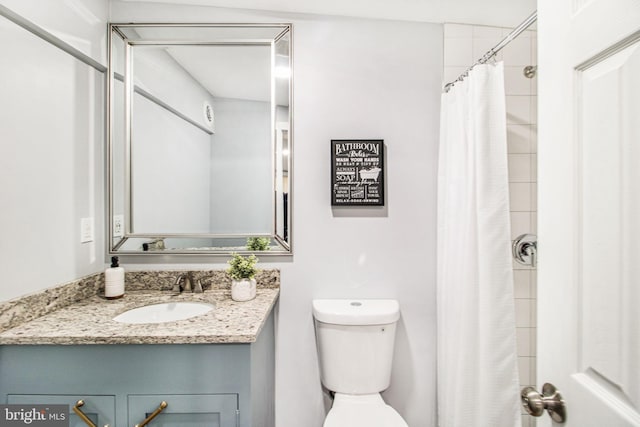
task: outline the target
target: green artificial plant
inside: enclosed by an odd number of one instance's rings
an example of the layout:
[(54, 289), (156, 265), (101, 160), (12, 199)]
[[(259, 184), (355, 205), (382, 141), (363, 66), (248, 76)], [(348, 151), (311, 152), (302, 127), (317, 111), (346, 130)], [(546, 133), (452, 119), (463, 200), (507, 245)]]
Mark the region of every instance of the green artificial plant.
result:
[(247, 257), (245, 257), (237, 253), (232, 253), (232, 259), (227, 262), (230, 266), (227, 270), (227, 273), (235, 280), (250, 279), (254, 278), (258, 270), (255, 266), (259, 259), (253, 254)]
[(248, 237), (247, 240), (247, 249), (253, 251), (261, 251), (270, 250), (270, 239), (267, 237)]

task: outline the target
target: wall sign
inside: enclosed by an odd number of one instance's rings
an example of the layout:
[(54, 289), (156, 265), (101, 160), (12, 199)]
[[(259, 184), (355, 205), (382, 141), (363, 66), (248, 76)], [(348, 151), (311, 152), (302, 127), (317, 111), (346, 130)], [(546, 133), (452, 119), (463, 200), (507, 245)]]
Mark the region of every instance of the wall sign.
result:
[(332, 206), (384, 206), (384, 189), (383, 140), (331, 140), (332, 194)]

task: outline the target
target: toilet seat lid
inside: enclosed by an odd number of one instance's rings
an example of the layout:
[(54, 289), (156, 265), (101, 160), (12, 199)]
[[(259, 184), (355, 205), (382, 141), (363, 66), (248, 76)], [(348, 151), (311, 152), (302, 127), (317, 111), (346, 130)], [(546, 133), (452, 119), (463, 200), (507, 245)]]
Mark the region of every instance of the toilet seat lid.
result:
[(342, 405), (332, 408), (329, 412), (322, 427), (408, 427), (403, 418), (391, 407), (383, 403), (384, 404), (364, 404)]

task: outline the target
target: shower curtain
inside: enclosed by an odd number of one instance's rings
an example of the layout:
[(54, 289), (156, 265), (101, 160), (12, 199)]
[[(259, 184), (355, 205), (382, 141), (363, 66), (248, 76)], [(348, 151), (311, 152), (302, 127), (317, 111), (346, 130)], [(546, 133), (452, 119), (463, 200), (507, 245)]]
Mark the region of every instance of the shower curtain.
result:
[(439, 427), (521, 427), (521, 419), (516, 347), (510, 231), (505, 102), (503, 63), (477, 65), (464, 80), (442, 95), (438, 185), (437, 335), (438, 339), (438, 415)]

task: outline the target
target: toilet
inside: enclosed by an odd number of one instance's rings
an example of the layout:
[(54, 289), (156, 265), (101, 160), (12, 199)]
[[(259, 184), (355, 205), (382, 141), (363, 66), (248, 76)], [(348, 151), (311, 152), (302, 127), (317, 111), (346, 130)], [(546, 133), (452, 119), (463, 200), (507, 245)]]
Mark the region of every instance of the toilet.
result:
[(395, 338), (396, 325), (400, 315), (399, 306), (397, 300), (383, 299), (316, 299), (312, 303), (322, 384), (329, 390), (335, 393), (333, 404), (322, 427), (409, 427), (402, 417), (390, 406), (385, 403), (380, 393), (389, 387)]

